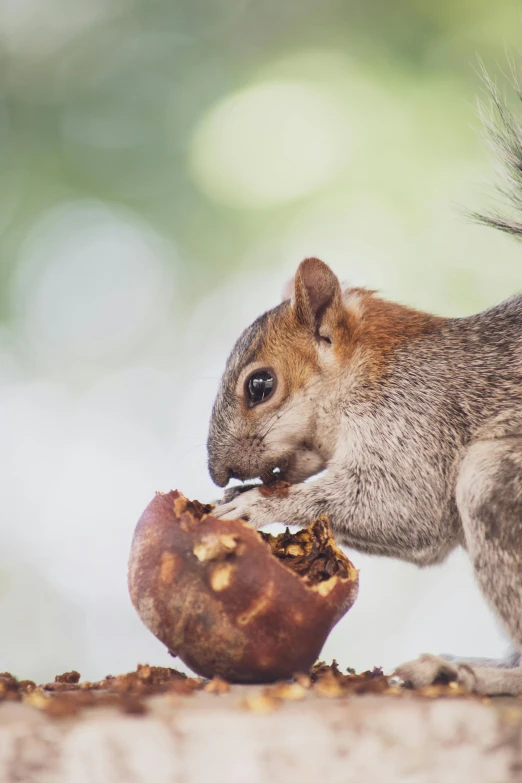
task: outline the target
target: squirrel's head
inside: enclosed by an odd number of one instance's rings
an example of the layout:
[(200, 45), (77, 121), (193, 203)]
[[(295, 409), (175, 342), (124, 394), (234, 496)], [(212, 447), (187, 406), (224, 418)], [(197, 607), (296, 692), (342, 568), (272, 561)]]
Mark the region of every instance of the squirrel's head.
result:
[(350, 328), (350, 316), (343, 304), (342, 290), (338, 279), (326, 264), (316, 258), (308, 258), (300, 264), (296, 273), (291, 297), (259, 318), (243, 332), (229, 357), (213, 409), (208, 440), (209, 466), (211, 477), (218, 486), (225, 486), (230, 478), (249, 479), (261, 477), (267, 484), (276, 478), (283, 478), (293, 483), (302, 481), (323, 469), (334, 447), (317, 427), (318, 409), (328, 405), (327, 389), (331, 389), (346, 350)]

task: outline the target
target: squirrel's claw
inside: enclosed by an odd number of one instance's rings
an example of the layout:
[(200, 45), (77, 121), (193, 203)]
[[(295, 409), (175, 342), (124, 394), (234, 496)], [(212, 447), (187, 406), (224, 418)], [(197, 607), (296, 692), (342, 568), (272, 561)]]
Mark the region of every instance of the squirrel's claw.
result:
[(425, 687), (439, 681), (446, 682), (456, 682), (470, 692), (474, 691), (475, 679), (472, 667), (461, 664), (454, 664), (438, 656), (430, 654), (423, 654), (414, 660), (403, 663), (394, 670), (393, 675), (399, 678), (407, 685), (417, 688)]
[[(213, 509), (213, 515), (219, 518), (224, 518), (232, 520), (243, 520), (258, 528), (274, 520), (270, 516), (269, 511), (266, 507), (267, 503), (266, 499), (261, 496), (258, 488), (254, 486), (235, 494), (231, 500), (218, 505)], [(228, 500), (227, 495), (224, 499)]]
[(245, 484), (236, 485), (229, 488), (225, 489), (222, 499), (214, 502), (219, 506), (231, 503), (234, 500), (240, 495), (253, 489), (258, 485), (251, 483), (243, 483)]
[(221, 503), (214, 508), (212, 512), (213, 516), (218, 518), (237, 519), (242, 517), (237, 515), (237, 508), (235, 503), (236, 502), (232, 501), (227, 503)]
[[(424, 654), (417, 659), (400, 665), (394, 672), (403, 682), (417, 688), (424, 687), (438, 681), (455, 682), (468, 692), (472, 692), (483, 695), (522, 695), (522, 669), (519, 665), (513, 668), (474, 666), (462, 663), (455, 664), (434, 655)], [(513, 663), (517, 662), (513, 657)]]
[(242, 519), (248, 522), (250, 521), (252, 507), (255, 497), (251, 497), (258, 494), (256, 490), (249, 489), (248, 491), (234, 493), (233, 499), (229, 500), (230, 495), (224, 499), (229, 502), (224, 502), (216, 506), (212, 513), (216, 518), (224, 518), (233, 520)]

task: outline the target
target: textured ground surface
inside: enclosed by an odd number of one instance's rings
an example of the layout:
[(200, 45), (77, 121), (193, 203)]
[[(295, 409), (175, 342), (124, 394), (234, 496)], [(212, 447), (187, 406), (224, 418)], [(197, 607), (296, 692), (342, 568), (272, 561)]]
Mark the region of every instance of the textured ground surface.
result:
[(168, 671), (143, 667), (126, 678), (113, 678), (85, 687), (70, 680), (40, 688), (24, 685), (24, 692), (4, 698), (0, 706), (0, 783), (15, 781), (58, 783), (64, 782), (201, 783), (220, 780), (229, 783), (319, 783), (351, 783), (412, 781), (444, 783), (522, 781), (522, 699), (485, 699), (460, 695), (454, 686), (427, 689), (417, 694), (390, 686), (377, 671), (363, 678), (347, 678), (326, 666), (313, 683), (306, 676), (296, 683), (271, 686), (229, 686), (221, 681), (186, 680)]

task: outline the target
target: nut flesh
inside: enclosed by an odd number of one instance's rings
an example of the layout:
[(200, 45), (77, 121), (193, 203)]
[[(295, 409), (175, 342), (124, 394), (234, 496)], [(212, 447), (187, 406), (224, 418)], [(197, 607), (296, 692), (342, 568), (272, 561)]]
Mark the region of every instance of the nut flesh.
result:
[(222, 559), (234, 551), (237, 546), (237, 541), (233, 535), (224, 535), (218, 536), (210, 534), (203, 537), (194, 547), (193, 551), (199, 561), (202, 562), (209, 560), (213, 560)]
[(260, 535), (270, 545), (272, 554), (280, 560), (288, 567), (304, 579), (306, 584), (315, 585), (328, 581), (335, 576), (344, 579), (354, 578), (355, 570), (350, 562), (343, 552), (337, 548), (331, 530), (328, 518), (323, 515), (308, 527), (293, 534), (288, 530), (275, 537), (261, 531)]

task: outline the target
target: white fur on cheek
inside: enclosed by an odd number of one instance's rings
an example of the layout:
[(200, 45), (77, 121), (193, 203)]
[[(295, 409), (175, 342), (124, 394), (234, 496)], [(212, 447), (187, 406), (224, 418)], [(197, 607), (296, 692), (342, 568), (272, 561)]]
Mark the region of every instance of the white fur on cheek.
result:
[(265, 437), (265, 443), (270, 450), (282, 452), (293, 451), (305, 441), (313, 436), (314, 432), (313, 420), (310, 414), (310, 393), (306, 391), (300, 391), (282, 406), (275, 420), (269, 428)]
[(322, 471), (326, 466), (325, 460), (315, 451), (308, 449), (300, 449), (293, 455), (290, 467), (285, 474), (285, 478), (292, 483), (297, 483), (302, 482)]
[(313, 379), (307, 388), (302, 389), (283, 405), (266, 433), (264, 440), (266, 450), (275, 465), (279, 461), (288, 463), (283, 472), (283, 476), (292, 483), (300, 483), (325, 469), (334, 452), (338, 431), (336, 417), (329, 408), (323, 389), (323, 380), (320, 376)]

